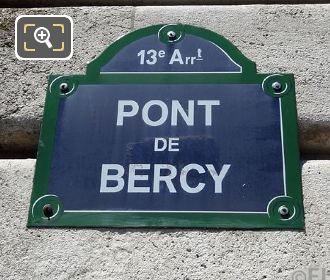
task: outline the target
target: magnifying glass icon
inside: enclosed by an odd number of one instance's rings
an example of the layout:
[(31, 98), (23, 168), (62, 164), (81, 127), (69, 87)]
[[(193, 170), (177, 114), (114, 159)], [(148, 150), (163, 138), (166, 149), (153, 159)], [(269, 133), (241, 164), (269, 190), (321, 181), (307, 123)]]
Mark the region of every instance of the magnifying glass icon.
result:
[(48, 48), (52, 48), (52, 45), (49, 39), (50, 37), (50, 33), (48, 29), (44, 27), (38, 27), (34, 32), (34, 39), (39, 43), (44, 43), (46, 44)]

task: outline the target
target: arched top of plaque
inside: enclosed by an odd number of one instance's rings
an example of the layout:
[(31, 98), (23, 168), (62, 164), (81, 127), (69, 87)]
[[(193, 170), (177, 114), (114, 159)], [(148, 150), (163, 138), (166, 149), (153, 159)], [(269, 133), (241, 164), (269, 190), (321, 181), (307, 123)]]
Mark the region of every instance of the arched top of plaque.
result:
[(255, 63), (246, 58), (233, 44), (223, 37), (209, 30), (193, 26), (180, 24), (171, 24), (167, 25), (157, 25), (137, 30), (121, 38), (112, 44), (99, 56), (87, 65), (87, 74), (92, 75), (121, 73), (235, 73), (239, 74), (250, 73), (256, 73), (256, 68)]

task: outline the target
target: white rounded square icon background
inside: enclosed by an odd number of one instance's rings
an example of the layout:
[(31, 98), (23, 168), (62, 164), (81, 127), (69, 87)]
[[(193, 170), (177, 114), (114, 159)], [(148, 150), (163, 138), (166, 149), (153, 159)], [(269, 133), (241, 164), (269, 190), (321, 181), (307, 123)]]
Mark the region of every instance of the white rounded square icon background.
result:
[(17, 58), (23, 60), (62, 60), (71, 59), (73, 52), (73, 22), (71, 17), (64, 15), (21, 15), (15, 19), (15, 53)]

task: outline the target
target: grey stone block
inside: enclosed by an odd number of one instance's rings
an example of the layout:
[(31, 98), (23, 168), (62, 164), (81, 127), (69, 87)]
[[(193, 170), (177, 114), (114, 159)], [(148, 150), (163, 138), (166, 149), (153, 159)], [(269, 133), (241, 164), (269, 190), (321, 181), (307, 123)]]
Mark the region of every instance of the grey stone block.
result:
[[(38, 142), (39, 129), (42, 116), (47, 84), (47, 78), (49, 74), (74, 74), (85, 73), (86, 64), (101, 53), (104, 49), (119, 37), (129, 32), (131, 28), (133, 7), (97, 7), (89, 8), (83, 7), (81, 8), (24, 9), (0, 9), (0, 77), (2, 89), (0, 93), (0, 154), (11, 152), (21, 152), (35, 150)], [(64, 61), (19, 61), (15, 56), (15, 20), (17, 16), (27, 14), (60, 14), (72, 16), (74, 26), (74, 51), (72, 59)]]
[(0, 3), (0, 7), (42, 7), (77, 6), (97, 6), (101, 5), (106, 6), (112, 5), (111, 6), (119, 5), (117, 6), (128, 5), (136, 6), (145, 5), (231, 5), (254, 4), (304, 4), (309, 3), (313, 4), (322, 3), (329, 3), (329, 0), (27, 0), (23, 1), (19, 0), (2, 0)]
[(275, 230), (260, 230), (256, 231), (246, 230), (214, 230), (192, 229), (188, 230), (176, 229), (27, 229), (26, 224), (35, 160), (0, 160), (0, 209), (1, 213), (0, 248), (0, 279), (144, 279), (174, 279), (221, 279), (226, 280), (239, 279), (274, 279), (285, 280), (306, 278), (292, 278), (293, 271), (306, 269), (311, 266), (330, 269), (330, 195), (329, 191), (330, 173), (330, 161), (311, 161), (304, 163), (302, 168), (306, 226), (305, 231)]
[[(258, 71), (266, 73), (283, 72), (295, 73), (300, 131), (300, 140), (303, 153), (330, 153), (330, 100), (328, 95), (330, 86), (329, 69), (330, 56), (328, 50), (330, 46), (330, 5), (253, 5), (249, 6), (185, 6), (137, 7), (135, 12), (133, 7), (97, 7), (30, 9), (0, 9), (0, 74), (2, 86), (0, 93), (0, 155), (28, 152), (33, 155), (36, 150), (48, 75), (52, 73), (57, 74), (84, 73), (88, 62), (101, 52), (118, 37), (126, 34), (132, 30), (134, 23), (134, 30), (152, 24), (180, 22), (208, 28), (228, 38), (249, 58), (257, 63)], [(74, 25), (74, 55), (71, 60), (58, 62), (32, 61), (18, 61), (14, 54), (14, 22), (17, 15), (22, 14), (66, 14), (73, 17)]]

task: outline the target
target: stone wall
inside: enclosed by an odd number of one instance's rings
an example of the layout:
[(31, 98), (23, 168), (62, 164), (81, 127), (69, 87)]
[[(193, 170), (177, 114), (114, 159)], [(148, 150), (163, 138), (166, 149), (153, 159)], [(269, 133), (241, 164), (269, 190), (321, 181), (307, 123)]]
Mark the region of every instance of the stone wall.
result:
[[(306, 278), (293, 278), (295, 271), (311, 267), (322, 267), (330, 270), (330, 160), (330, 118), (330, 4), (308, 5), (163, 6), (120, 6), (19, 9), (15, 8), (0, 9), (0, 77), (2, 88), (0, 95), (0, 203), (1, 222), (0, 237), (0, 279), (212, 279), (310, 279)], [(153, 24), (179, 22), (204, 27), (225, 36), (249, 58), (256, 62), (259, 73), (295, 73), (303, 180), (306, 226), (304, 231), (237, 230), (123, 229), (27, 229), (26, 225), (35, 161), (25, 157), (35, 157), (44, 103), (48, 74), (64, 74), (85, 73), (86, 64), (101, 52), (117, 38), (133, 30)], [(74, 57), (67, 61), (20, 61), (16, 59), (14, 49), (14, 19), (20, 14), (69, 14), (74, 20)]]

